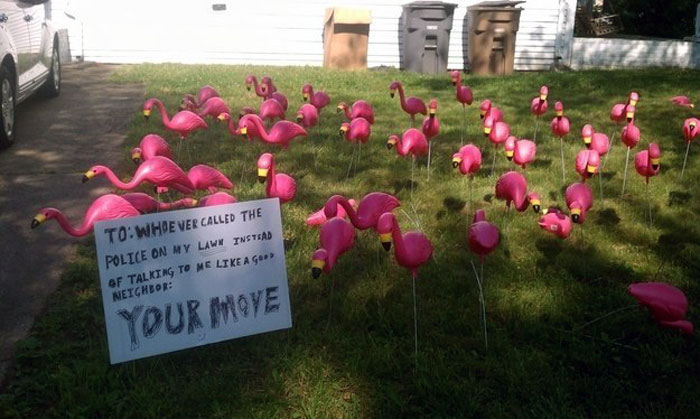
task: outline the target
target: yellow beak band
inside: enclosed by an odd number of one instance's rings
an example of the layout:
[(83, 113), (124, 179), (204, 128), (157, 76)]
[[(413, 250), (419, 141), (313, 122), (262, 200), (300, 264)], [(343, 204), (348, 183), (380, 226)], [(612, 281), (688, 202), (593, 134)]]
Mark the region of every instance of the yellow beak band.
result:
[(131, 158), (132, 156), (132, 160), (135, 159), (139, 159), (141, 158), (141, 154), (137, 152), (133, 153), (132, 152)]
[(632, 112), (627, 112), (626, 115), (627, 118), (632, 119), (634, 118), (634, 113)]
[(144, 109), (143, 111), (143, 115), (147, 117), (150, 116), (151, 110), (149, 109)]
[(325, 261), (321, 260), (314, 260), (316, 259), (312, 260), (312, 268), (314, 268), (323, 269), (325, 265)]
[(258, 168), (257, 170), (258, 172), (258, 176), (261, 177), (267, 177), (269, 169), (262, 168)]
[(491, 128), (489, 127), (484, 127), (484, 134), (485, 134), (489, 135), (491, 132)]
[(651, 164), (654, 165), (659, 165), (660, 163), (660, 158), (651, 158), (650, 161), (651, 159)]
[(226, 119), (224, 115), (222, 114), (221, 114), (217, 116), (217, 119), (220, 121), (224, 121)]
[(637, 102), (636, 100), (630, 100), (630, 105), (635, 106), (636, 106)]
[(547, 99), (547, 95), (541, 94), (540, 95), (540, 100), (544, 101), (545, 100)]
[(556, 111), (556, 116), (560, 117), (563, 116), (563, 111)]
[(458, 165), (461, 164), (462, 160), (460, 157), (453, 157), (452, 162), (458, 164)]
[(309, 98), (309, 94), (307, 93), (303, 93), (303, 99), (306, 100)]
[(384, 233), (379, 235), (380, 239), (382, 243), (390, 243), (392, 240), (391, 233)]
[(436, 114), (436, 110), (431, 108), (430, 110), (429, 108), (429, 113), (430, 115), (434, 115)]
[(571, 215), (581, 215), (581, 209), (579, 208), (575, 208), (571, 209)]
[(480, 114), (483, 118), (485, 116), (486, 112), (485, 110), (480, 110)]
[(586, 145), (591, 144), (592, 138), (590, 137), (583, 137), (583, 140)]
[(395, 146), (397, 144), (397, 140), (394, 138), (390, 138), (392, 139), (389, 139), (387, 143), (393, 145), (391, 146)]
[(595, 166), (587, 165), (586, 169), (589, 174), (594, 174), (596, 172), (596, 168)]
[(84, 175), (87, 179), (90, 179), (94, 177), (95, 175), (95, 174), (92, 170), (88, 170)]
[(537, 205), (541, 205), (540, 200), (538, 199), (533, 199), (530, 201), (531, 205), (535, 206)]
[(247, 134), (247, 127), (244, 126), (240, 128), (240, 131), (241, 135), (246, 136)]
[(505, 153), (507, 157), (513, 157), (514, 153), (514, 151), (512, 150), (506, 150)]
[(44, 214), (38, 213), (34, 218), (34, 220), (38, 222), (40, 224), (46, 221), (46, 217)]

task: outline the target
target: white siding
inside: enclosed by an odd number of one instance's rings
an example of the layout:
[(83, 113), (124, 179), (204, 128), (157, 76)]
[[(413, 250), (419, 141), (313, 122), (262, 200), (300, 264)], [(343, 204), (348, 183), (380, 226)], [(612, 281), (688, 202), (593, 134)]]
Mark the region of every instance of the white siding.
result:
[[(123, 63), (156, 62), (297, 65), (322, 65), (323, 55), (322, 33), (324, 12), (327, 7), (348, 7), (371, 9), (373, 20), (370, 29), (368, 56), (368, 66), (400, 66), (399, 20), (405, 0), (358, 0), (352, 1), (306, 0), (237, 1), (231, 0), (123, 0), (116, 2), (88, 0), (54, 0), (54, 21), (61, 16), (70, 33), (72, 55), (93, 61)], [(567, 28), (560, 20), (562, 4), (569, 4), (575, 0), (529, 0), (520, 6), (524, 8), (516, 43), (515, 68), (522, 70), (548, 69), (557, 54), (558, 38)], [(462, 68), (469, 65), (464, 60), (466, 35), (463, 31), (467, 6), (474, 4), (477, 0), (460, 1), (455, 13), (451, 35), (448, 68)], [(211, 4), (226, 4), (226, 11), (213, 12)], [(77, 20), (68, 19), (63, 13), (66, 8)]]
[(658, 67), (700, 68), (700, 43), (669, 40), (664, 41), (650, 40), (608, 39), (596, 38), (574, 38), (572, 58), (572, 67), (576, 69), (607, 68)]

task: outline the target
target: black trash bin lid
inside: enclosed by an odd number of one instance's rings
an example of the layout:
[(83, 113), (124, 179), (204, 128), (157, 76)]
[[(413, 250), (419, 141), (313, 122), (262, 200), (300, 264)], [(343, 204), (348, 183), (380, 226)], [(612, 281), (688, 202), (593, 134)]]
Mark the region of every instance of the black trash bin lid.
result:
[(403, 9), (454, 9), (459, 5), (452, 3), (447, 3), (439, 1), (417, 1), (402, 5)]
[(524, 0), (495, 0), (491, 1), (485, 1), (471, 5), (467, 8), (488, 7), (498, 7), (496, 8), (514, 7), (527, 1)]

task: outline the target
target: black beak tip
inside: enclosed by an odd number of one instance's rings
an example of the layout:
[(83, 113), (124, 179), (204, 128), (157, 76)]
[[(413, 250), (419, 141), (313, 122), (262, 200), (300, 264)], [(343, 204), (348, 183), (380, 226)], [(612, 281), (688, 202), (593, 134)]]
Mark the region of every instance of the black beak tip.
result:
[(303, 117), (298, 116), (297, 118), (296, 116), (296, 119), (297, 123), (301, 123), (303, 121)]
[(307, 97), (303, 97), (303, 101), (306, 102), (308, 101), (308, 98)]
[(394, 98), (395, 94), (392, 92), (391, 94), (390, 92), (390, 97), (393, 98)]
[(34, 219), (33, 219), (31, 223), (31, 229), (34, 229), (40, 225), (40, 222), (38, 220)]
[(533, 205), (533, 211), (538, 214), (539, 214), (541, 209), (540, 205)]
[(506, 156), (508, 161), (512, 161), (513, 160), (513, 156)]
[(341, 113), (342, 109), (341, 111), (341, 108), (337, 108), (336, 111), (337, 113)]
[(149, 116), (148, 115), (144, 115), (144, 119), (147, 120), (149, 120)]
[(580, 216), (577, 214), (573, 214), (571, 217), (572, 221), (575, 223), (580, 224)]
[(387, 143), (387, 146), (386, 146), (388, 150), (391, 150), (392, 149), (392, 145), (391, 143)]
[(658, 170), (659, 169), (659, 165), (657, 164), (652, 164), (652, 166), (651, 166), (654, 171)]
[(320, 276), (322, 272), (323, 271), (319, 268), (315, 267), (313, 268), (312, 269), (312, 275), (313, 279), (318, 279)]
[(629, 117), (626, 119), (628, 123), (631, 123), (633, 120), (633, 118), (629, 118)]
[(246, 87), (247, 91), (250, 91), (251, 90), (251, 86), (247, 85)]
[(486, 117), (484, 115), (480, 115), (480, 119), (484, 119)]
[(455, 86), (456, 86), (457, 82), (456, 84), (456, 81), (452, 81), (452, 85)]
[(265, 182), (267, 178), (266, 176), (258, 176), (258, 179), (259, 183), (265, 183)]
[(459, 163), (455, 161), (452, 162), (452, 167), (456, 169), (457, 168), (459, 167)]
[(484, 133), (484, 137), (489, 137), (489, 134), (488, 133)]
[(88, 181), (90, 179), (87, 176), (83, 175), (82, 179), (82, 183), (84, 183)]
[(141, 161), (140, 158), (134, 158), (131, 160), (135, 163), (133, 164), (139, 165)]
[(391, 242), (382, 242), (382, 247), (383, 247), (386, 252), (387, 250), (387, 252), (391, 250)]

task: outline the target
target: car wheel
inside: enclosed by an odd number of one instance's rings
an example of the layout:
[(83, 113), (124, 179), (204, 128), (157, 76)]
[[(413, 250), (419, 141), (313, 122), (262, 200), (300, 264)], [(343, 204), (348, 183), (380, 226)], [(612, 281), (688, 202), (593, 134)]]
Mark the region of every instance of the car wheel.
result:
[(49, 75), (45, 83), (43, 90), (44, 96), (49, 97), (55, 97), (60, 94), (61, 74), (61, 67), (60, 63), (58, 43), (54, 41), (51, 66), (50, 68)]
[(0, 148), (8, 147), (14, 142), (15, 134), (15, 102), (16, 96), (14, 82), (11, 73), (5, 65), (0, 66), (0, 123), (1, 127), (0, 132)]

